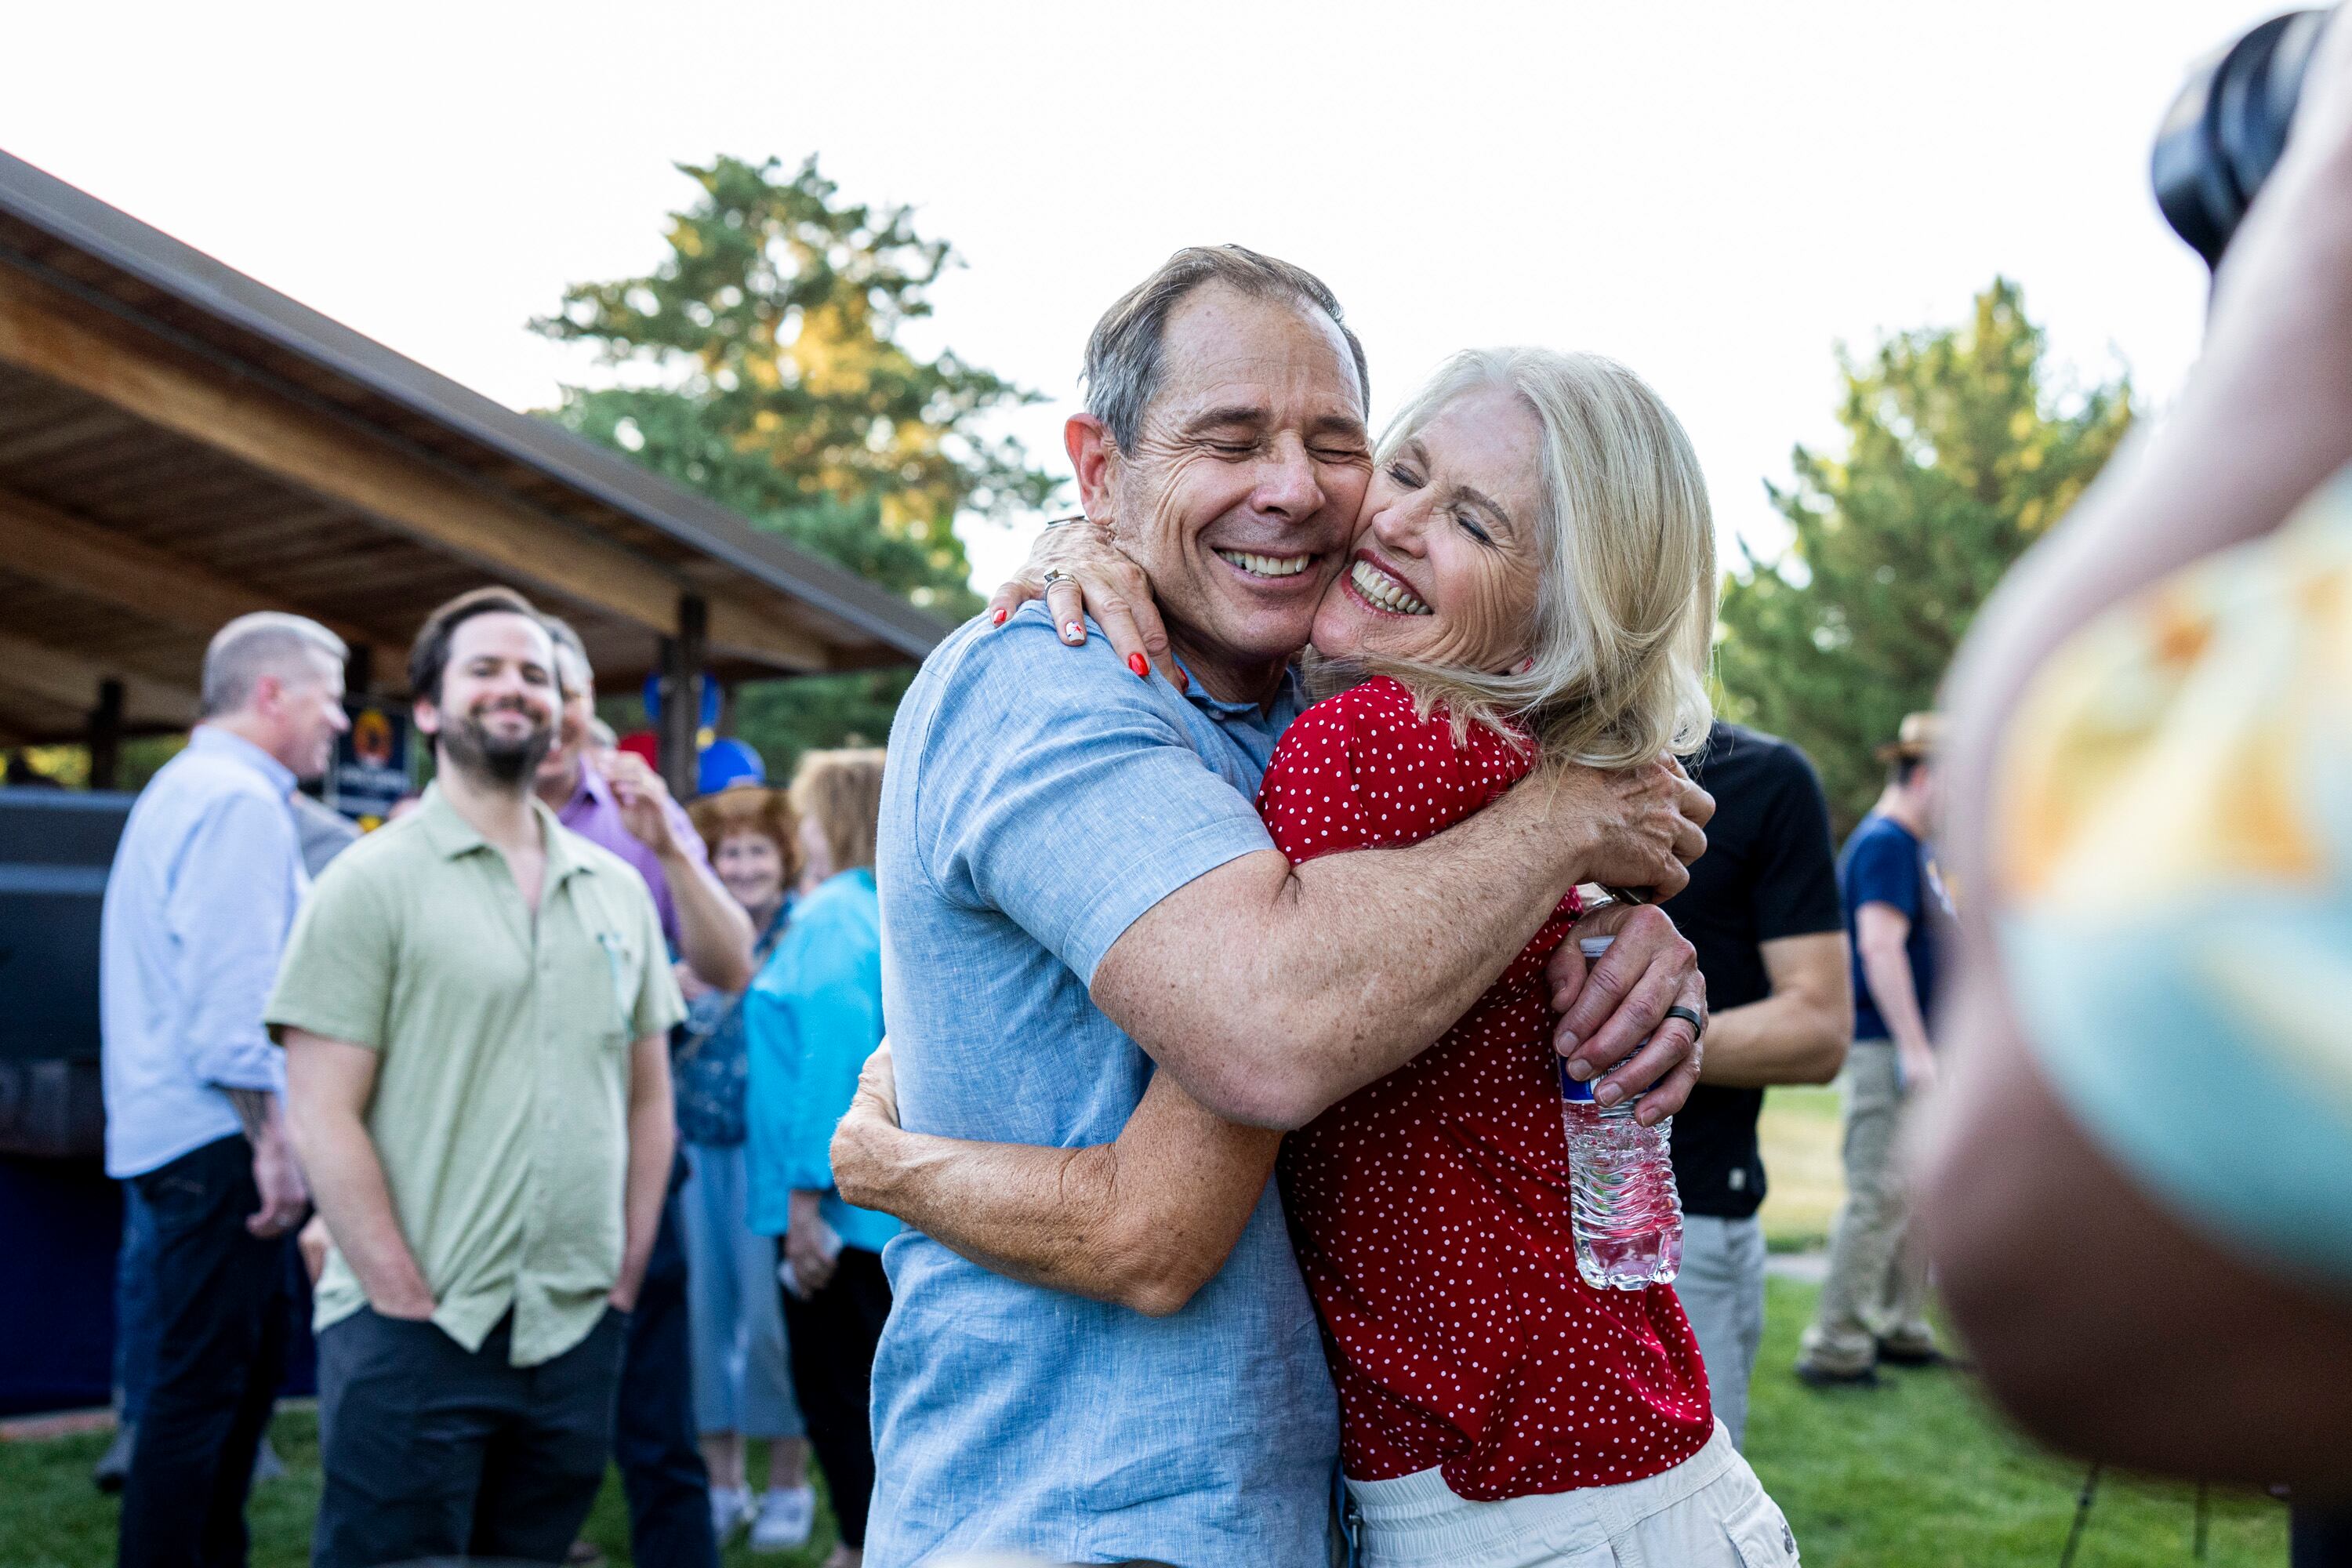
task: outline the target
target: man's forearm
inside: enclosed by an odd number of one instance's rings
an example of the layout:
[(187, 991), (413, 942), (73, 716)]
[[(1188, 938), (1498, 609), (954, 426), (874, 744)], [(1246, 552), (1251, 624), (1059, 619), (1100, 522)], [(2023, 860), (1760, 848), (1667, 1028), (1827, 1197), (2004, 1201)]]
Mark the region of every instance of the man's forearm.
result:
[(681, 853), (663, 858), (663, 868), (677, 919), (680, 956), (703, 982), (728, 994), (740, 993), (752, 980), (751, 952), (755, 936), (748, 915), (708, 868)]
[[(624, 1252), (614, 1294), (623, 1303), (634, 1307), (659, 1229), (675, 1152), (674, 1113), (670, 1103), (666, 1040), (656, 1035), (635, 1045), (627, 1127), (629, 1142), (624, 1199)], [(649, 1053), (657, 1058), (651, 1064), (645, 1059)]]
[(974, 1263), (1013, 1279), (1160, 1315), (1177, 1310), (1223, 1267), (1258, 1202), (1278, 1146), (1279, 1135), (1224, 1122), (1185, 1096), (1170, 1078), (1156, 1080), (1115, 1143), (1074, 1149), (975, 1142), (907, 1132), (861, 1102), (844, 1119), (831, 1148), (835, 1173), (845, 1201), (891, 1214)]
[(1927, 1052), (1931, 1043), (1916, 994), (1914, 973), (1906, 954), (1900, 950), (1874, 951), (1865, 947), (1863, 956), (1864, 975), (1874, 1003), (1895, 1044), (1906, 1053)]
[(1781, 1084), (1826, 1083), (1834, 1078), (1845, 1054), (1851, 1015), (1801, 993), (1784, 993), (1712, 1015), (1707, 1021), (1700, 1082), (1722, 1087), (1759, 1088)]
[(845, 1147), (835, 1144), (835, 1171), (844, 1201), (887, 1213), (980, 1266), (1015, 1279), (1098, 1299), (1116, 1299), (1118, 1290), (1102, 1236), (1111, 1211), (1115, 1156), (1109, 1144), (1074, 1149), (966, 1141), (894, 1130), (875, 1139), (870, 1153), (844, 1162)]
[[(1096, 1002), (1205, 1105), (1234, 1120), (1265, 1127), (1301, 1126), (1343, 1095), (1393, 1070), (1435, 1041), (1501, 973), (1588, 868), (1561, 845), (1565, 829), (1547, 809), (1541, 779), (1528, 782), (1478, 815), (1414, 847), (1333, 854), (1293, 868), (1277, 855), (1251, 856), (1161, 900), (1111, 951), (1095, 975)], [(1192, 956), (1181, 968), (1158, 963), (1161, 931)]]
[(283, 1120), (277, 1094), (267, 1090), (225, 1088), (224, 1092), (238, 1118), (247, 1137), (257, 1147), (284, 1133)]
[(314, 1110), (299, 1124), (296, 1147), (318, 1211), (372, 1305), (396, 1316), (424, 1316), (436, 1306), (432, 1289), (402, 1232), (379, 1156), (363, 1123), (357, 1116)]

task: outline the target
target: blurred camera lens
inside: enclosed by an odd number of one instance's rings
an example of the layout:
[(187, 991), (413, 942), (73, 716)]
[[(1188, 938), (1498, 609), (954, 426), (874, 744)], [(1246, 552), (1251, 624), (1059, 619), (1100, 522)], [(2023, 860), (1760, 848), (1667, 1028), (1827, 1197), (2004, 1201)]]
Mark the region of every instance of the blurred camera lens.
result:
[(2158, 130), (2150, 170), (2158, 205), (2169, 225), (2211, 268), (2217, 267), (2238, 226), (2284, 151), (2304, 78), (2330, 11), (2298, 11), (2265, 21), (2194, 70)]

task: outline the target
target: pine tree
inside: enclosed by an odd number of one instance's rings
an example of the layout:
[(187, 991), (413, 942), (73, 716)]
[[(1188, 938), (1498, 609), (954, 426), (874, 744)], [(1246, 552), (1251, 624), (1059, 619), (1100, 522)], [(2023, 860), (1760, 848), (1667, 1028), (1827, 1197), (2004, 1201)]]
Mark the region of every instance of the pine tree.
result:
[(2127, 376), (2076, 393), (2053, 384), (2042, 332), (2027, 316), (2018, 285), (1996, 278), (1964, 326), (1897, 334), (1861, 364), (1840, 353), (1847, 391), (1839, 416), (1849, 438), (1843, 459), (1796, 447), (1793, 484), (1767, 488), (1795, 535), (1786, 553), (1766, 562), (1748, 551), (1727, 584), (1717, 661), (1726, 715), (1799, 743), (1819, 766), (1841, 836), (1868, 809), (1883, 781), (1873, 748), (1893, 737), (1905, 713), (1931, 707), (1941, 677), (1977, 610), (2008, 566), (2068, 510), (2116, 449), (2136, 412)]
[(722, 155), (707, 165), (679, 165), (701, 190), (691, 207), (670, 216), (667, 256), (650, 275), (572, 287), (559, 312), (531, 323), (550, 338), (597, 343), (604, 363), (627, 370), (619, 385), (567, 389), (552, 417), (831, 559), (955, 620), (978, 609), (955, 518), (1045, 506), (1057, 481), (1030, 466), (1016, 440), (983, 438), (973, 427), (988, 411), (1034, 400), (1034, 395), (947, 351), (924, 360), (898, 342), (902, 324), (931, 313), (928, 289), (956, 259), (949, 243), (919, 236), (908, 208), (845, 204), (812, 157), (788, 178), (776, 159), (757, 164)]

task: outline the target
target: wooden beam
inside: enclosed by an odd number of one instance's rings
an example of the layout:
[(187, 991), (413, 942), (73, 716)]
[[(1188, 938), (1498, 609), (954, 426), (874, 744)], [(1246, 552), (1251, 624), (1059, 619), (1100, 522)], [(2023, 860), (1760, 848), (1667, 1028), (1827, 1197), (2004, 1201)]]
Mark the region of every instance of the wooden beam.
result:
[(100, 707), (104, 681), (120, 678), (122, 689), (119, 723), (188, 725), (198, 718), (199, 699), (194, 691), (149, 678), (122, 674), (101, 664), (19, 637), (0, 633), (0, 685), (85, 714)]
[[(363, 513), (385, 527), (464, 560), (488, 574), (526, 588), (585, 604), (664, 636), (675, 636), (682, 580), (663, 565), (454, 475), (248, 379), (198, 371), (138, 337), (123, 324), (27, 274), (0, 265), (0, 360), (58, 382), (237, 460), (314, 496)], [(790, 668), (821, 668), (826, 662), (821, 641), (732, 595), (710, 595), (710, 640), (730, 649)]]
[(708, 652), (705, 628), (707, 605), (696, 595), (684, 595), (678, 608), (679, 634), (662, 639), (660, 650), (663, 673), (662, 705), (658, 721), (660, 769), (674, 798), (690, 801), (698, 791), (698, 738), (702, 688), (701, 674)]
[(740, 600), (706, 594), (709, 651), (752, 658), (795, 672), (817, 672), (832, 668), (832, 651), (816, 637), (776, 615), (759, 610)]
[[(124, 608), (158, 622), (206, 637), (237, 616), (268, 609), (303, 611), (302, 607), (257, 594), (187, 560), (15, 492), (0, 490), (0, 560), (9, 573)], [(321, 618), (322, 623), (356, 647), (376, 641), (374, 635), (349, 624)]]

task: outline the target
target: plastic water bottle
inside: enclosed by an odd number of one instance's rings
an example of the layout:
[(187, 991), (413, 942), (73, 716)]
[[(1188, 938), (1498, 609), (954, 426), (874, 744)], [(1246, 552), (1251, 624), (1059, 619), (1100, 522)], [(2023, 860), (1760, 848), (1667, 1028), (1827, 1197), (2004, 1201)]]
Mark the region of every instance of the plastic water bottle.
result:
[[(1638, 1289), (1672, 1281), (1678, 1273), (1683, 1251), (1682, 1212), (1670, 1156), (1671, 1117), (1646, 1128), (1634, 1119), (1638, 1095), (1604, 1108), (1593, 1100), (1592, 1085), (1569, 1077), (1564, 1058), (1559, 1068), (1569, 1153), (1575, 1251), (1580, 1275), (1594, 1289)], [(1580, 941), (1588, 963), (1604, 954), (1613, 939), (1603, 935)]]

